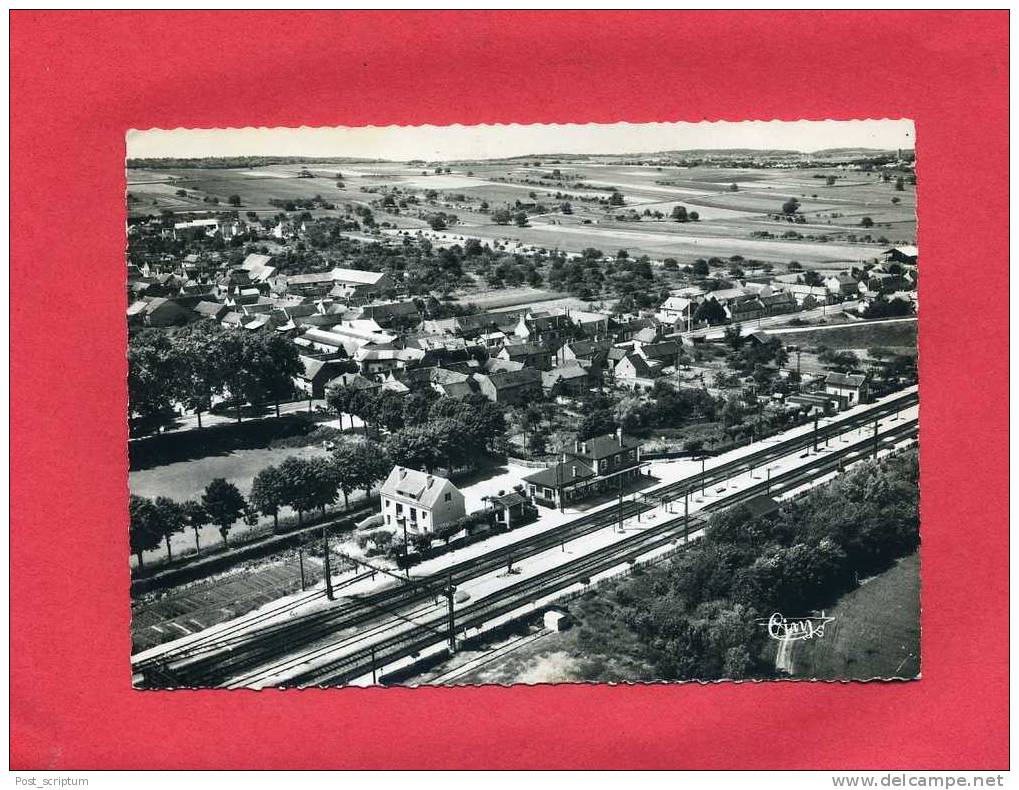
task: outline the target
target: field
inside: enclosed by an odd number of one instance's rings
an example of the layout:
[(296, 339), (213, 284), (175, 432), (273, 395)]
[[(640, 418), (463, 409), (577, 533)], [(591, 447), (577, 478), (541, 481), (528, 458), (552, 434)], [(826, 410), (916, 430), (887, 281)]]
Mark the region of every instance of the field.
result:
[[(744, 169), (657, 167), (580, 159), (536, 164), (513, 161), (449, 164), (450, 173), (436, 174), (431, 166), (385, 163), (351, 165), (316, 163), (306, 166), (313, 177), (298, 177), (305, 166), (294, 164), (232, 169), (184, 168), (161, 170), (129, 169), (127, 176), (131, 215), (158, 214), (160, 210), (207, 211), (215, 207), (203, 199), (217, 196), (223, 209), (230, 194), (241, 196), (241, 211), (277, 214), (269, 199), (311, 198), (318, 195), (336, 204), (357, 203), (366, 205), (379, 198), (379, 190), (394, 188), (420, 198), (422, 211), (445, 211), (456, 215), (460, 222), (446, 234), (451, 244), (458, 237), (473, 237), (514, 248), (556, 248), (575, 253), (592, 246), (611, 254), (620, 248), (660, 260), (671, 256), (684, 263), (699, 257), (740, 255), (781, 265), (794, 260), (817, 269), (834, 269), (873, 259), (890, 244), (915, 242), (915, 187), (907, 184), (902, 192), (876, 175), (827, 169)], [(527, 227), (494, 224), (490, 212), (502, 208), (517, 209), (517, 201), (546, 205), (547, 213), (530, 215)], [(409, 212), (391, 216), (376, 208), (376, 219), (415, 231), (424, 224)], [(653, 217), (653, 211), (668, 215), (677, 204), (700, 214), (700, 221), (683, 223)], [(805, 222), (795, 224), (775, 219), (789, 198), (797, 198)], [(624, 205), (610, 207), (604, 202), (614, 189), (623, 195)], [(565, 215), (558, 210), (563, 202), (570, 202), (574, 213)], [(864, 215), (874, 220), (871, 229), (859, 227)], [(870, 234), (871, 244), (853, 240)], [(829, 174), (837, 177), (833, 186), (826, 185)], [(336, 187), (337, 174), (342, 176), (344, 187)], [(792, 232), (808, 238), (781, 237)]]
[(859, 588), (845, 595), (827, 615), (836, 618), (827, 628), (823, 638), (797, 643), (792, 656), (795, 677), (827, 679), (913, 678), (920, 673), (920, 580), (918, 555), (914, 554), (899, 561), (894, 567), (867, 581)]
[(811, 328), (797, 331), (769, 331), (769, 335), (779, 337), (783, 343), (796, 345), (806, 348), (824, 345), (834, 349), (867, 349), (879, 347), (890, 348), (898, 353), (916, 355), (917, 351), (917, 320), (897, 320), (886, 322), (877, 322), (865, 324), (840, 324), (836, 326)]

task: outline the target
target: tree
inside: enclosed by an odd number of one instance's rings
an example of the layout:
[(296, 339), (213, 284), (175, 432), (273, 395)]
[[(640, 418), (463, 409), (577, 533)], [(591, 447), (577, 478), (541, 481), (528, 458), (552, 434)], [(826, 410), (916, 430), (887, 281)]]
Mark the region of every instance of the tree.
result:
[(581, 441), (597, 436), (614, 432), (617, 427), (612, 409), (606, 408), (594, 410), (588, 413), (581, 419), (577, 432), (577, 439)]
[(702, 277), (708, 276), (710, 272), (710, 268), (708, 262), (703, 259), (697, 259), (692, 266), (692, 272), (695, 276)]
[(174, 500), (164, 496), (159, 496), (154, 501), (154, 506), (158, 512), (158, 524), (161, 535), (165, 542), (168, 560), (172, 561), (172, 555), (171, 540), (173, 535), (183, 532), (187, 525), (187, 521), (182, 506)]
[(386, 442), (387, 453), (396, 465), (422, 470), (431, 471), (438, 466), (442, 459), (440, 452), (433, 442), (433, 436), (427, 425), (409, 427), (393, 433)]
[(339, 493), (340, 479), (338, 471), (330, 458), (316, 457), (308, 461), (312, 486), (309, 492), (309, 502), (314, 507), (318, 507), (324, 516), (327, 506), (335, 502)]
[(791, 198), (782, 204), (782, 212), (785, 214), (790, 216), (796, 214), (800, 207), (799, 201), (795, 198)]
[(826, 185), (829, 186), (833, 186), (836, 182), (836, 177), (833, 175), (828, 175), (826, 178)]
[(193, 500), (189, 500), (181, 503), (181, 509), (187, 526), (193, 530), (195, 539), (196, 549), (196, 553), (200, 552), (200, 529), (210, 522), (208, 514), (199, 502)]
[(673, 209), (670, 215), (672, 219), (678, 222), (684, 222), (688, 221), (687, 209), (681, 205), (676, 205)]
[(718, 324), (725, 322), (727, 318), (725, 310), (715, 299), (709, 298), (700, 304), (695, 312), (693, 317), (695, 322), (699, 323)]
[(314, 473), (308, 460), (295, 456), (287, 458), (277, 467), (285, 482), (285, 503), (298, 513), (298, 525), (303, 525), (303, 513), (315, 507), (316, 499), (313, 491), (315, 484)]
[(513, 218), (515, 223), (518, 227), (526, 227), (528, 223), (528, 219), (527, 214), (521, 211), (516, 213)]
[(173, 410), (172, 405), (180, 390), (179, 370), (169, 338), (163, 331), (147, 329), (131, 337), (128, 348), (128, 391), (130, 412), (144, 419), (164, 422), (168, 420)]
[(233, 194), (228, 197), (228, 201), (229, 205), (237, 207), (237, 206), (241, 206), (241, 200), (240, 196), (236, 194)]
[(216, 478), (208, 484), (202, 495), (202, 506), (208, 514), (211, 522), (217, 526), (226, 546), (229, 532), (232, 526), (245, 511), (245, 500), (235, 485), (222, 478)]
[(867, 228), (873, 227), (874, 223), (872, 218), (868, 216), (863, 216), (860, 221), (860, 226)]
[(294, 388), (293, 379), (303, 371), (296, 346), (287, 338), (277, 333), (247, 333), (244, 343), (244, 354), (250, 378), (248, 400), (253, 403), (252, 397), (267, 397), (274, 402), (277, 418), (280, 414), (279, 405), (280, 400), (293, 394)]
[(895, 182), (894, 189), (897, 191), (904, 191), (904, 181), (903, 177), (899, 176)]
[(625, 205), (625, 202), (623, 194), (617, 190), (613, 190), (610, 196), (608, 201), (609, 205), (614, 206), (621, 206)]
[(150, 551), (158, 547), (162, 539), (162, 530), (159, 511), (150, 499), (131, 495), (129, 505), (130, 520), (129, 524), (130, 542), (131, 550), (137, 558), (139, 569), (144, 568), (144, 551)]
[(745, 339), (742, 334), (742, 327), (740, 323), (728, 326), (724, 330), (724, 342), (734, 351), (738, 351), (743, 344)]
[(735, 183), (731, 183), (727, 189), (731, 192), (735, 192), (739, 191), (739, 186)]
[(356, 489), (364, 489), (366, 497), (370, 497), (371, 489), (376, 483), (384, 479), (391, 472), (392, 465), (382, 447), (374, 442), (362, 439), (344, 441), (332, 451), (332, 462), (337, 471), (339, 487), (344, 496), (344, 506), (348, 507), (348, 494)]
[(268, 466), (260, 471), (254, 478), (249, 496), (250, 503), (262, 514), (273, 518), (273, 533), (278, 532), (279, 523), (278, 518), (280, 508), (286, 504), (287, 494), (287, 480), (276, 466)]
[(222, 391), (224, 384), (223, 371), (217, 363), (218, 344), (224, 331), (220, 324), (213, 321), (202, 321), (188, 325), (174, 333), (171, 341), (175, 359), (178, 365), (180, 396), (184, 407), (195, 412), (199, 428), (202, 427), (201, 413), (210, 409), (214, 395)]
[(513, 219), (513, 215), (508, 209), (499, 209), (491, 213), (492, 220), (499, 225), (508, 225)]

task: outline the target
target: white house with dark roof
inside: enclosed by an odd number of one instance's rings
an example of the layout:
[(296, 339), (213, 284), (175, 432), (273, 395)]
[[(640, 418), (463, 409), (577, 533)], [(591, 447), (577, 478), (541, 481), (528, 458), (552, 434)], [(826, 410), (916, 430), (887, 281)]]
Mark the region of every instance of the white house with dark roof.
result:
[(838, 398), (841, 408), (849, 408), (865, 402), (869, 399), (868, 377), (864, 374), (846, 374), (833, 372), (828, 374), (825, 380), (825, 392)]
[(418, 535), (433, 532), (437, 527), (459, 519), (466, 514), (464, 496), (450, 481), (445, 478), (405, 467), (395, 466), (380, 489), (383, 521), (386, 526), (406, 530), (409, 534)]

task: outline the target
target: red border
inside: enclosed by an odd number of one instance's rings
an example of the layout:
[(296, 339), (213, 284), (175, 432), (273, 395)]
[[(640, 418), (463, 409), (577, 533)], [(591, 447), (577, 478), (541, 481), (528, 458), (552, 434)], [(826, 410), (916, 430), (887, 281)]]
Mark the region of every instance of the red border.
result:
[[(11, 498), (12, 768), (147, 768), (536, 767), (735, 768), (1003, 768), (1007, 766), (1007, 594), (1008, 12), (634, 12), (630, 13), (460, 12), (16, 12), (11, 13)], [(923, 680), (906, 684), (779, 684), (265, 692), (137, 693), (130, 689), (124, 448), (123, 137), (127, 128), (245, 126), (889, 117), (916, 119), (921, 173), (923, 440)]]

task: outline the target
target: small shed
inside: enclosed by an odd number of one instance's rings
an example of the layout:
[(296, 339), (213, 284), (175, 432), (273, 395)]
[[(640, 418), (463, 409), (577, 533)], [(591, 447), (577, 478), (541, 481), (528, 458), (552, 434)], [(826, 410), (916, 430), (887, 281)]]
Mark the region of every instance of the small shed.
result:
[(543, 617), (543, 625), (548, 631), (559, 632), (566, 630), (570, 625), (567, 613), (558, 609), (551, 609), (546, 611)]

